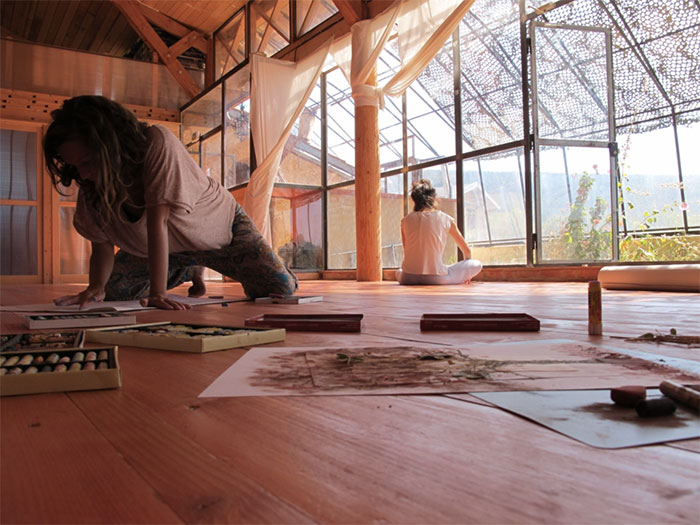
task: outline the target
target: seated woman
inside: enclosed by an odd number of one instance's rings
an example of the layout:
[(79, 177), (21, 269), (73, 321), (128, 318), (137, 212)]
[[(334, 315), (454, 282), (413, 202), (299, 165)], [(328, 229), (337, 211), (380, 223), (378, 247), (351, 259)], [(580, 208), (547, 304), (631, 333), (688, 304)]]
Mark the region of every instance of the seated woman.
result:
[[(414, 203), (414, 211), (401, 220), (401, 232), (404, 251), (404, 258), (401, 269), (397, 271), (397, 281), (403, 285), (441, 285), (467, 283), (482, 270), (481, 261), (471, 259), (471, 251), (452, 217), (437, 209), (436, 192), (428, 180), (421, 180), (412, 187), (411, 196)], [(448, 234), (454, 239), (464, 256), (464, 260), (449, 266), (443, 265), (442, 258)]]

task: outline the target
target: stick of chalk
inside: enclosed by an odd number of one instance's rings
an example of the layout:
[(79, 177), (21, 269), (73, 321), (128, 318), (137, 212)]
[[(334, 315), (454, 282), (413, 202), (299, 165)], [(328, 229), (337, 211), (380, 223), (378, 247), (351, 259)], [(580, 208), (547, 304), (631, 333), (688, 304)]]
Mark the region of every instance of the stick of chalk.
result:
[(652, 399), (641, 401), (635, 405), (635, 409), (638, 415), (645, 418), (650, 417), (659, 417), (669, 415), (675, 412), (676, 406), (672, 399), (663, 396), (662, 398)]
[(678, 402), (695, 409), (696, 410), (700, 411), (700, 392), (675, 382), (663, 380), (660, 384), (659, 388), (662, 393)]
[(614, 403), (622, 406), (635, 407), (638, 402), (643, 401), (646, 397), (646, 387), (639, 385), (630, 385), (626, 386), (623, 386), (611, 389), (611, 398)]

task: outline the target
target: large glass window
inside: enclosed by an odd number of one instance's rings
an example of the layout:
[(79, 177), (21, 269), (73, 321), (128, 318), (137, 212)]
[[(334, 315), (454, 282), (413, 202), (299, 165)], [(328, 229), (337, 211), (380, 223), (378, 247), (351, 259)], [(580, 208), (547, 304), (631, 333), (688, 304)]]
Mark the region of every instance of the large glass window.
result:
[[(696, 229), (700, 228), (700, 149), (697, 144), (700, 144), (700, 122), (693, 122), (695, 123), (679, 125), (678, 133), (683, 179), (683, 184), (685, 195), (685, 201), (681, 203), (679, 207), (687, 213), (687, 218), (688, 226)], [(695, 116), (700, 119), (700, 114)]]
[(356, 268), (355, 189), (355, 185), (348, 185), (328, 191), (328, 218), (327, 222), (328, 234), (328, 260), (327, 264), (329, 269), (349, 269)]
[(283, 150), (278, 176), (279, 182), (321, 186), (321, 111), (320, 84), (317, 84), (295, 124)]
[(225, 80), (224, 132), (225, 136), (224, 185), (227, 189), (246, 182), (250, 179), (250, 76), (249, 67), (245, 67)]
[[(678, 175), (678, 165), (675, 153), (675, 142), (673, 128), (669, 127), (641, 133), (632, 133), (630, 129), (618, 136), (620, 148), (619, 162), (621, 183), (620, 188), (622, 215), (622, 232), (657, 230), (680, 228), (684, 225), (680, 205), (680, 183)], [(667, 151), (669, 155), (659, 155), (658, 151)]]
[(324, 21), (337, 12), (338, 10), (332, 0), (298, 0), (293, 3), (296, 8), (296, 33), (299, 37), (304, 34)]
[(609, 164), (609, 152), (605, 148), (551, 147), (540, 150), (540, 179), (541, 221), (542, 225), (540, 255), (540, 261), (565, 262), (599, 261), (612, 259), (612, 248), (610, 202), (610, 174), (606, 171), (602, 171), (598, 168)]
[(392, 268), (399, 267), (403, 260), (403, 247), (401, 237), (400, 223), (404, 215), (404, 193), (403, 174), (381, 178), (381, 230), (382, 264), (384, 268)]
[(351, 94), (351, 89), (345, 77), (339, 68), (335, 68), (326, 75), (327, 139), (328, 161), (328, 184), (330, 185), (354, 179), (355, 171), (354, 124), (354, 104)]
[(215, 34), (215, 63), (217, 78), (221, 77), (236, 66), (244, 61), (246, 57), (245, 40), (245, 10), (242, 9), (227, 23)]
[(278, 186), (274, 188), (270, 209), (273, 248), (278, 254), (285, 264), (294, 269), (317, 270), (323, 268), (323, 243), (321, 195), (321, 191), (316, 189), (309, 189), (297, 187)]
[(273, 55), (288, 45), (290, 41), (290, 33), (289, 2), (283, 1), (255, 0), (250, 3), (251, 15), (251, 38), (252, 52), (260, 52), (268, 56)]
[(185, 144), (189, 144), (198, 140), (203, 135), (221, 125), (222, 121), (222, 111), (221, 84), (217, 84), (213, 89), (183, 110), (181, 114), (182, 132), (182, 140)]
[(510, 0), (490, 0), (485, 2), (475, 2), (470, 11), (462, 20), (459, 27), (460, 83), (462, 110), (462, 124), (463, 152), (471, 151), (523, 139), (522, 84), (520, 55), (519, 16), (517, 2)]
[(452, 55), (452, 39), (448, 39), (442, 50), (406, 92), (406, 112), (408, 164), (412, 165), (442, 157), (454, 155), (455, 149), (454, 61)]
[(465, 160), (463, 164), (464, 195), (465, 237), (470, 245), (473, 257), (485, 264), (522, 264), (526, 262), (524, 187), (521, 153), (519, 149), (498, 154)]

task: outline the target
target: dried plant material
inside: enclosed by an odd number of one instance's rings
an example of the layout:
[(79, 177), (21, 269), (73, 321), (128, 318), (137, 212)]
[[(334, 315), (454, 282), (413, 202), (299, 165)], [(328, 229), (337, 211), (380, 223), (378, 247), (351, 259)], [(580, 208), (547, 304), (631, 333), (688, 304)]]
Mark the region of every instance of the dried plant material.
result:
[(539, 360), (506, 361), (476, 358), (463, 354), (460, 349), (448, 348), (431, 349), (411, 347), (395, 347), (370, 349), (365, 348), (334, 350), (300, 351), (270, 355), (265, 368), (258, 368), (250, 379), (252, 386), (263, 387), (307, 393), (350, 389), (371, 390), (398, 387), (409, 387), (440, 386), (457, 387), (475, 381), (498, 381), (522, 378), (533, 365), (541, 365), (546, 368), (552, 365), (594, 364), (597, 360), (588, 359), (579, 361)]
[(641, 335), (642, 336), (631, 338), (626, 338), (625, 341), (632, 342), (645, 342), (666, 343), (685, 345), (689, 348), (700, 348), (700, 336), (684, 336), (678, 335), (676, 329), (672, 328), (668, 334), (654, 333), (649, 332)]
[(658, 385), (663, 378), (684, 383), (698, 383), (697, 374), (605, 348), (564, 340), (540, 340), (502, 343), (476, 343), (467, 347), (441, 346), (342, 347), (338, 348), (310, 347), (252, 348), (242, 356), (201, 393), (200, 397), (292, 396), (318, 395), (386, 395), (468, 393), (472, 392), (610, 388), (623, 384)]

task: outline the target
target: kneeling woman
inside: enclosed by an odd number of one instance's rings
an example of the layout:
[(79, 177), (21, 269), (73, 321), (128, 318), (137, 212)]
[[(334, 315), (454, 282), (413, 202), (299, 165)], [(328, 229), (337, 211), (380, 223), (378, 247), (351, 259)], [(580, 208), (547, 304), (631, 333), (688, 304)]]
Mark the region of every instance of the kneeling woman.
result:
[[(411, 197), (414, 203), (414, 211), (402, 219), (401, 232), (404, 251), (404, 258), (401, 269), (397, 273), (398, 283), (404, 285), (438, 285), (457, 284), (468, 282), (482, 270), (481, 261), (471, 259), (471, 251), (453, 219), (445, 213), (437, 209), (436, 191), (427, 180), (422, 180), (412, 186)], [(443, 265), (442, 258), (448, 235), (453, 238), (465, 259), (450, 266)]]
[[(74, 223), (77, 232), (90, 241), (92, 246), (88, 287), (80, 293), (55, 299), (56, 304), (86, 304), (93, 301), (141, 299), (142, 304), (165, 309), (185, 309), (190, 307), (167, 296), (167, 290), (187, 281), (195, 282), (189, 295), (201, 295), (205, 293), (201, 267), (208, 267), (240, 282), (246, 294), (252, 298), (274, 294), (293, 294), (297, 288), (297, 279), (282, 263), (229, 192), (217, 181), (206, 176), (190, 156), (183, 144), (164, 126), (140, 123), (131, 112), (115, 102), (99, 96), (80, 96), (65, 101), (61, 108), (52, 112), (52, 121), (44, 139), (44, 152), (47, 166), (55, 187), (68, 186), (75, 180), (79, 187)], [(115, 244), (120, 250), (115, 256)]]

